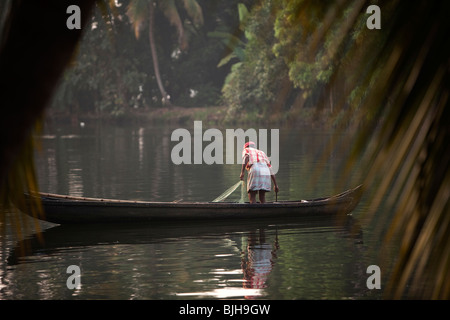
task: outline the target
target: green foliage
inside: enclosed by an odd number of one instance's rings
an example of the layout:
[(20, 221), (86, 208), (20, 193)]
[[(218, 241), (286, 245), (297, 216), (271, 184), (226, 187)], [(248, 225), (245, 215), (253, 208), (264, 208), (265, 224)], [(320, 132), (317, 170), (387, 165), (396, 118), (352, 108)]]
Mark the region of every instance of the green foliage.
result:
[[(248, 12), (245, 27), (246, 42), (230, 39), (232, 51), (221, 62), (221, 66), (237, 56), (242, 64), (232, 69), (223, 89), (224, 102), (230, 107), (230, 113), (245, 109), (257, 109), (261, 112), (268, 109), (272, 114), (291, 112), (294, 117), (299, 111), (295, 108), (310, 107), (319, 110), (327, 106), (336, 113), (349, 108), (357, 110), (365, 94), (377, 79), (377, 73), (368, 68), (360, 68), (373, 64), (383, 44), (386, 33), (370, 33), (365, 24), (367, 17), (361, 2), (341, 1), (343, 2), (325, 1), (320, 3), (310, 0), (302, 0), (260, 2)], [(370, 54), (363, 46), (368, 43), (377, 45)], [(274, 83), (269, 84), (268, 78)], [(385, 12), (389, 12), (389, 5)]]
[(270, 7), (262, 5), (253, 7), (251, 15), (246, 14), (246, 42), (243, 59), (232, 66), (230, 74), (226, 78), (222, 91), (224, 100), (229, 107), (228, 118), (239, 117), (239, 112), (244, 110), (249, 111), (257, 111), (262, 116), (270, 105), (275, 99), (276, 93), (280, 88), (280, 79), (286, 74), (287, 70), (281, 58), (277, 58), (272, 51), (271, 46), (274, 39), (272, 30), (273, 18)]
[(233, 34), (228, 32), (218, 31), (209, 32), (208, 36), (212, 38), (217, 38), (221, 40), (226, 47), (229, 52), (224, 58), (222, 58), (217, 67), (221, 67), (229, 62), (236, 57), (239, 61), (243, 61), (245, 57), (245, 42), (240, 39), (240, 34), (244, 33), (247, 40), (251, 40), (252, 36), (247, 30), (247, 21), (249, 14), (247, 7), (242, 3), (238, 3), (239, 25), (238, 24), (239, 34)]
[[(147, 32), (149, 20), (149, 2), (145, 0), (132, 0), (124, 3), (119, 7), (113, 7), (115, 15), (105, 17), (104, 10), (96, 11), (91, 23), (95, 28), (91, 29), (91, 24), (85, 31), (84, 37), (71, 70), (67, 71), (53, 100), (53, 111), (75, 114), (94, 114), (101, 117), (129, 113), (136, 107), (141, 108), (161, 107), (161, 95), (158, 86)], [(183, 0), (184, 1), (156, 2), (154, 28), (156, 53), (157, 51), (161, 84), (170, 96), (173, 104), (187, 107), (216, 105), (220, 102), (221, 88), (229, 70), (227, 66), (217, 70), (217, 64), (223, 54), (223, 48), (219, 39), (207, 37), (207, 33), (212, 30), (229, 34), (229, 30), (233, 28), (234, 20), (229, 20), (230, 16), (238, 15), (237, 5), (231, 10), (227, 4), (206, 2), (201, 5), (208, 10), (217, 14), (204, 16), (202, 9), (197, 1)], [(196, 97), (191, 97), (191, 92), (197, 92)], [(199, 28), (203, 22), (205, 27)]]
[(218, 31), (210, 32), (209, 31), (208, 36), (212, 38), (217, 38), (221, 40), (228, 50), (231, 52), (225, 56), (225, 57), (221, 59), (217, 66), (217, 67), (221, 67), (225, 65), (233, 59), (236, 58), (241, 61), (244, 59), (245, 43), (238, 37), (232, 34)]
[(67, 71), (53, 100), (53, 108), (74, 113), (91, 113), (117, 116), (134, 106), (134, 102), (140, 93), (139, 87), (145, 85), (146, 73), (140, 71), (142, 67), (137, 58), (129, 58), (130, 54), (136, 46), (132, 41), (122, 42), (132, 37), (130, 30), (124, 37), (125, 30), (121, 30), (122, 26), (112, 24), (97, 13), (92, 23), (86, 31), (73, 67)]

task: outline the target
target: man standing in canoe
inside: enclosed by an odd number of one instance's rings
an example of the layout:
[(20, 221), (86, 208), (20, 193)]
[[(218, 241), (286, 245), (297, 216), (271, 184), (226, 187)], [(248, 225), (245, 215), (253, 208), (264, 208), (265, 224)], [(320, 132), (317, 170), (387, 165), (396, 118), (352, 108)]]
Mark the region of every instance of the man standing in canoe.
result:
[(274, 184), (274, 190), (277, 194), (279, 190), (276, 179), (273, 173), (271, 164), (266, 155), (263, 151), (256, 149), (256, 144), (251, 141), (245, 144), (242, 154), (243, 163), (241, 169), (240, 180), (244, 180), (244, 169), (247, 169), (248, 173), (247, 184), (247, 191), (249, 195), (249, 199), (250, 203), (256, 203), (256, 194), (259, 193), (259, 197), (260, 203), (265, 203), (265, 193), (271, 191), (271, 179)]

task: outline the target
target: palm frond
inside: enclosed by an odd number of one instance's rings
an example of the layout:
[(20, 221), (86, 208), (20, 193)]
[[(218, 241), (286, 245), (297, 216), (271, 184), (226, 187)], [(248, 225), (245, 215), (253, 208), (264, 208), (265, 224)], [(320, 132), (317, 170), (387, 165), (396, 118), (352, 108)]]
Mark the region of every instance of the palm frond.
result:
[[(440, 45), (448, 37), (449, 23), (444, 13), (450, 9), (447, 2), (432, 3), (421, 1), (414, 1), (405, 6), (397, 1), (390, 11), (384, 11), (394, 23), (386, 24), (386, 36), (378, 64), (372, 65), (370, 74), (378, 73), (377, 80), (373, 85), (363, 103), (362, 109), (379, 116), (367, 119), (359, 134), (359, 143), (355, 145), (354, 156), (349, 161), (348, 170), (352, 167), (358, 157), (363, 155), (363, 166), (368, 169), (364, 177), (366, 187), (373, 192), (369, 196), (369, 216), (379, 215), (380, 209), (385, 207), (395, 211), (394, 217), (384, 217), (383, 223), (390, 225), (385, 238), (386, 244), (396, 236), (400, 238), (400, 247), (394, 269), (385, 292), (389, 298), (400, 298), (404, 296), (419, 298), (448, 299), (450, 295), (449, 285), (450, 279), (448, 252), (450, 240), (449, 208), (450, 188), (448, 140), (450, 142), (450, 130), (444, 119), (449, 119), (449, 82), (450, 50)], [(410, 23), (410, 19), (420, 21), (420, 26)]]
[(171, 25), (173, 25), (177, 30), (179, 47), (183, 50), (187, 47), (187, 40), (185, 36), (185, 33), (182, 20), (181, 19), (177, 8), (174, 0), (167, 0), (159, 2), (160, 7), (166, 17), (169, 21)]
[(126, 13), (129, 18), (136, 37), (138, 40), (140, 36), (140, 32), (145, 21), (147, 21), (149, 13), (148, 9), (148, 5), (153, 5), (153, 3), (148, 4), (148, 0), (132, 0), (128, 5)]
[(204, 21), (202, 8), (201, 7), (196, 0), (183, 0), (184, 5), (185, 9), (188, 14), (188, 15), (192, 18), (194, 25), (200, 26), (198, 25), (203, 25)]
[[(390, 248), (392, 243), (398, 240), (401, 244), (397, 253), (388, 256), (395, 262), (385, 290), (386, 297), (398, 299), (403, 297), (437, 299), (448, 299), (450, 295), (449, 247), (450, 239), (449, 209), (450, 189), (450, 151), (448, 153), (450, 108), (450, 48), (441, 44), (447, 42), (450, 22), (446, 15), (450, 10), (450, 3), (445, 1), (430, 2), (419, 0), (406, 3), (399, 1), (378, 1), (383, 17), (381, 30), (369, 30), (364, 24), (368, 16), (365, 11), (371, 1), (341, 1), (330, 5), (306, 0), (290, 4), (288, 20), (294, 25), (300, 24), (307, 31), (304, 39), (307, 44), (304, 52), (293, 58), (309, 61), (321, 60), (335, 65), (327, 89), (337, 85), (337, 74), (351, 75), (345, 81), (343, 105), (345, 101), (358, 101), (345, 110), (342, 117), (344, 125), (357, 114), (358, 130), (351, 155), (346, 163), (339, 183), (364, 183), (368, 210), (367, 215), (377, 226), (376, 236), (383, 237), (383, 248)], [(318, 11), (323, 18), (318, 25), (311, 17)], [(347, 176), (353, 176), (357, 181), (348, 182)], [(358, 174), (352, 174), (355, 168), (362, 168)], [(383, 249), (379, 257), (387, 257)], [(317, 105), (325, 104), (321, 99)]]
[[(38, 192), (38, 181), (35, 173), (34, 160), (34, 152), (37, 148), (38, 141), (31, 134), (26, 140), (18, 156), (16, 157), (9, 170), (6, 178), (1, 182), (0, 189), (0, 218), (4, 221), (0, 221), (2, 226), (9, 225), (15, 230), (14, 234), (19, 238), (30, 228), (28, 221), (24, 220), (20, 211), (27, 210), (34, 218), (34, 226), (38, 239), (42, 240), (39, 223), (37, 219), (42, 218), (44, 213), (38, 197), (34, 197), (35, 201), (27, 201), (25, 194), (34, 195)], [(36, 128), (41, 128), (41, 121), (36, 122)], [(9, 218), (10, 222), (5, 220)]]

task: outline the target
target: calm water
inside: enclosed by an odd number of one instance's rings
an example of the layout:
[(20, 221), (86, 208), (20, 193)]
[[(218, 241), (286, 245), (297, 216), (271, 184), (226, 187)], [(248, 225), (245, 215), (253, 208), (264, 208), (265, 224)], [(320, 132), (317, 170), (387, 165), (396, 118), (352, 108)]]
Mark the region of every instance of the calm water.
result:
[[(328, 220), (308, 220), (267, 222), (207, 223), (71, 226), (56, 226), (44, 223), (44, 246), (31, 231), (17, 241), (7, 234), (2, 235), (0, 253), (0, 299), (219, 299), (223, 298), (252, 299), (371, 299), (381, 297), (382, 290), (369, 290), (366, 285), (368, 265), (377, 264), (383, 269), (377, 249), (379, 242), (364, 217), (365, 205), (363, 200), (348, 220), (341, 224)], [(170, 154), (175, 143), (170, 140), (172, 131), (177, 128), (158, 127), (111, 126), (86, 123), (85, 127), (59, 127), (54, 124), (47, 127), (42, 137), (42, 150), (35, 156), (41, 191), (81, 196), (162, 201), (211, 201), (239, 180), (240, 164), (212, 165), (173, 165)], [(345, 147), (327, 152), (327, 142), (345, 138), (351, 144), (351, 136), (339, 137), (314, 129), (281, 129), (279, 137), (280, 147), (278, 181), (280, 192), (277, 198), (283, 200), (306, 199), (333, 194), (344, 190), (336, 190), (341, 163), (348, 153)], [(70, 275), (66, 272), (69, 265), (79, 266), (81, 273), (81, 288), (67, 289), (66, 282)], [(239, 189), (228, 200), (237, 200), (240, 196)], [(29, 248), (26, 254), (20, 254), (23, 247)], [(272, 191), (267, 200), (275, 200)], [(192, 130), (194, 124), (188, 124), (185, 128)]]

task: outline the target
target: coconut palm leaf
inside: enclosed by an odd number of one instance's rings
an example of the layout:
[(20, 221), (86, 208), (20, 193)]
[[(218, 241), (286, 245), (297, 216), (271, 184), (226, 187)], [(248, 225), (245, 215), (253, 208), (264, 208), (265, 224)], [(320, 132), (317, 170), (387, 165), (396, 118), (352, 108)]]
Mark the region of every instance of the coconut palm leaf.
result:
[(184, 27), (174, 0), (167, 0), (159, 2), (160, 7), (166, 17), (169, 21), (171, 25), (175, 26), (177, 30), (178, 38), (178, 43), (181, 49), (183, 50), (187, 48), (187, 40), (185, 34)]
[(136, 38), (139, 39), (140, 35), (143, 25), (147, 20), (149, 15), (148, 9), (148, 5), (149, 5), (147, 0), (134, 0), (128, 5), (126, 14), (129, 18), (133, 28)]
[(203, 16), (203, 12), (201, 7), (196, 0), (183, 0), (184, 6), (185, 9), (189, 16), (192, 18), (194, 25), (198, 26), (203, 25), (204, 21)]
[[(389, 266), (391, 260), (396, 263), (388, 277), (385, 292), (387, 298), (413, 298), (446, 299), (450, 298), (450, 266), (449, 262), (450, 236), (449, 210), (450, 188), (450, 153), (447, 148), (450, 137), (450, 128), (447, 123), (450, 118), (449, 88), (450, 78), (450, 47), (441, 45), (449, 40), (450, 20), (446, 17), (450, 9), (449, 1), (377, 1), (382, 13), (381, 30), (371, 30), (366, 27), (367, 9), (372, 1), (343, 1), (327, 3), (307, 0), (289, 2), (291, 15), (281, 17), (281, 21), (289, 20), (289, 25), (302, 26), (306, 31), (303, 39), (307, 44), (303, 54), (295, 57), (309, 61), (318, 61), (324, 57), (334, 67), (326, 85), (328, 91), (337, 84), (338, 74), (351, 75), (346, 81), (341, 105), (346, 101), (358, 101), (342, 113), (343, 124), (348, 123), (350, 119), (357, 120), (358, 130), (351, 157), (347, 160), (340, 182), (352, 184), (364, 182), (368, 207), (367, 216), (378, 226), (376, 236), (383, 239), (383, 248), (389, 248), (396, 241), (400, 241), (399, 250), (393, 255), (387, 255), (384, 249), (380, 254), (380, 261)], [(312, 18), (315, 12), (320, 12), (323, 19), (318, 23)], [(364, 168), (356, 175), (352, 174), (356, 167)], [(324, 105), (327, 94), (316, 105)], [(349, 182), (347, 176), (354, 176), (355, 181)], [(326, 56), (321, 57), (321, 52), (326, 52)]]
[[(447, 121), (450, 117), (449, 99), (450, 63), (450, 49), (441, 45), (447, 39), (450, 26), (444, 12), (449, 12), (450, 6), (448, 2), (436, 2), (416, 1), (407, 3), (397, 2), (386, 4), (384, 14), (386, 19), (383, 43), (378, 62), (370, 66), (369, 77), (374, 77), (369, 83), (367, 96), (363, 100), (361, 108), (373, 117), (365, 118), (358, 135), (359, 140), (354, 149), (353, 157), (348, 161), (347, 173), (362, 156), (363, 166), (368, 169), (362, 176), (369, 194), (369, 215), (390, 226), (384, 238), (387, 244), (398, 236), (401, 242), (394, 269), (385, 290), (387, 297), (396, 298), (408, 297), (419, 298), (448, 299), (450, 295), (449, 247), (450, 241), (449, 205), (450, 193), (450, 154), (448, 150), (450, 131)], [(389, 212), (395, 207), (394, 217), (379, 216), (385, 205)], [(367, 54), (376, 48), (368, 46)], [(416, 24), (409, 21), (421, 21)]]

